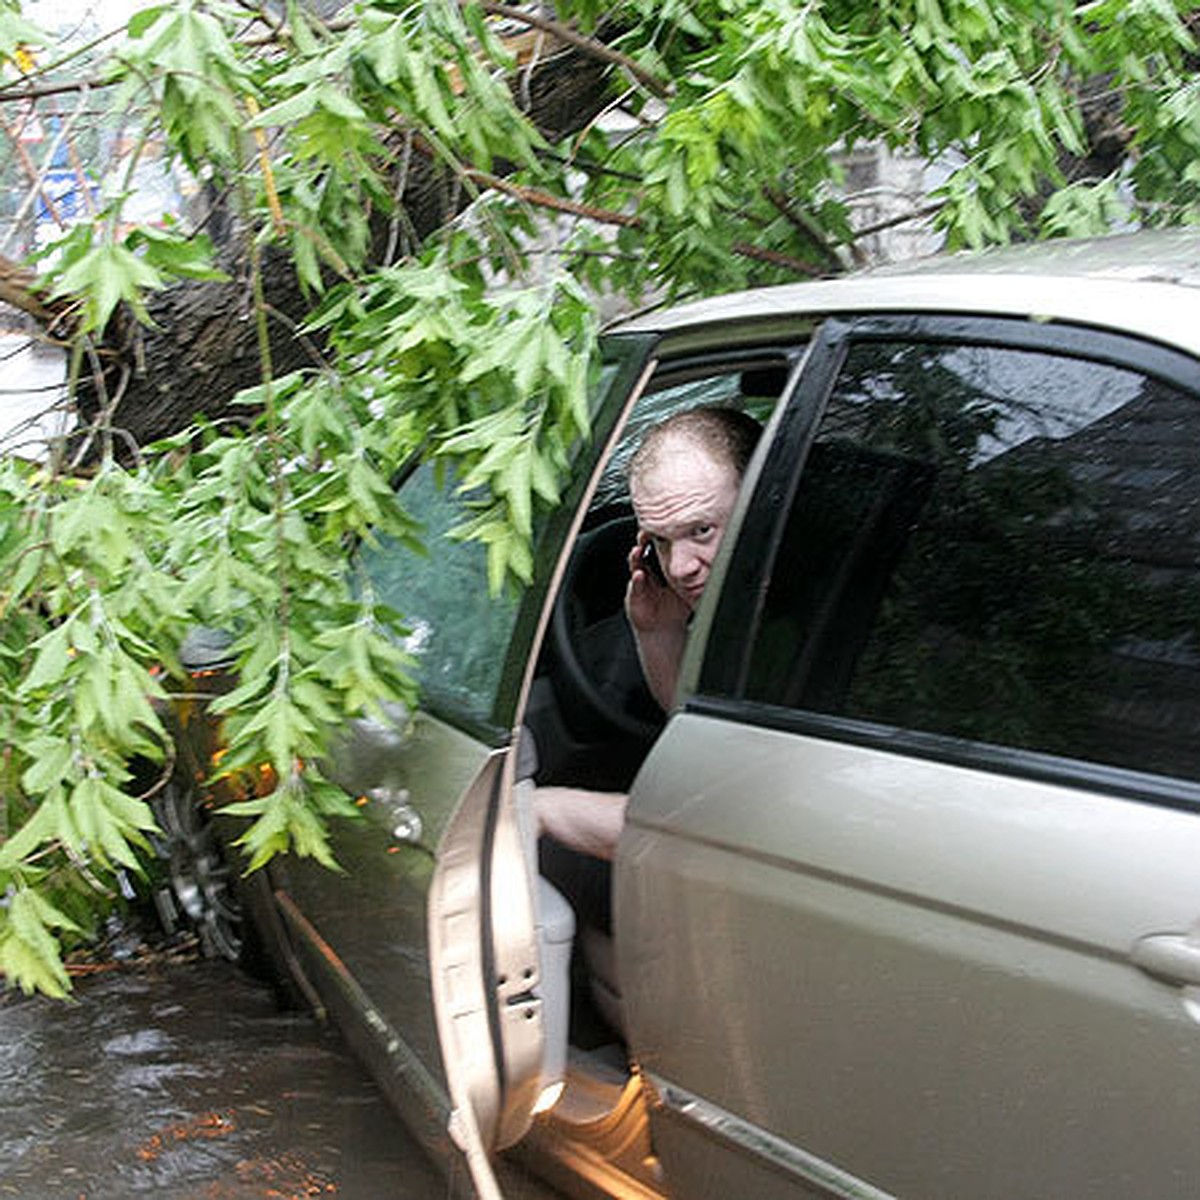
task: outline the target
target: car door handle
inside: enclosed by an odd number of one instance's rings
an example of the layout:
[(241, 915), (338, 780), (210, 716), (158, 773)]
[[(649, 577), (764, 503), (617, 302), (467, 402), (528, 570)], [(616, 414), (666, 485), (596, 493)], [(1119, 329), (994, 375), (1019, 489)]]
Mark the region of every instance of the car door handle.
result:
[(1150, 935), (1139, 939), (1132, 947), (1131, 961), (1144, 972), (1161, 980), (1183, 986), (1200, 986), (1200, 929), (1186, 934), (1166, 934)]

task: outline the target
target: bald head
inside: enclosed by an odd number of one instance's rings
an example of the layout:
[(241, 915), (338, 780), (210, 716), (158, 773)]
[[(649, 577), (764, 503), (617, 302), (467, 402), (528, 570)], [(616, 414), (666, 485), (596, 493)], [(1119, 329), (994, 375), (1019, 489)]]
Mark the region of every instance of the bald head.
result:
[(653, 544), (671, 590), (691, 609), (699, 601), (737, 497), (742, 475), (761, 430), (753, 419), (732, 409), (700, 408), (679, 413), (651, 429), (630, 462), (629, 483), (632, 501), (642, 535)]
[(645, 435), (629, 462), (628, 474), (631, 491), (636, 490), (639, 475), (654, 465), (666, 445), (683, 441), (690, 442), (701, 449), (715, 462), (729, 467), (735, 474), (739, 484), (761, 433), (761, 426), (753, 417), (736, 409), (718, 406), (704, 406), (677, 412), (651, 428)]

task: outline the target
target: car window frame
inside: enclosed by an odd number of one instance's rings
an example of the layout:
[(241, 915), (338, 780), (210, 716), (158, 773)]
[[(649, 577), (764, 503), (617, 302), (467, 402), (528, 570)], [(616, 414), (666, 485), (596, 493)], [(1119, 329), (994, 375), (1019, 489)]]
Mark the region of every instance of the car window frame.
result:
[[(502, 665), (485, 718), (454, 703), (450, 697), (421, 688), (418, 701), (419, 709), (491, 747), (503, 746), (510, 740), (526, 667), (557, 559), (596, 466), (596, 460), (659, 338), (643, 333), (601, 338), (600, 369), (611, 364), (616, 369), (606, 385), (597, 389), (589, 400), (590, 431), (581, 440), (559, 503), (544, 515), (534, 540), (532, 581), (522, 587)], [(391, 477), (392, 489), (399, 495), (429, 458), (424, 451), (412, 455)], [(440, 494), (452, 503), (445, 486)], [(405, 619), (418, 614), (403, 613)]]
[(851, 346), (865, 342), (915, 341), (987, 346), (1070, 356), (1150, 376), (1200, 400), (1200, 361), (1186, 350), (1105, 329), (1016, 318), (949, 314), (831, 316), (815, 331), (802, 377), (781, 417), (731, 553), (726, 578), (743, 579), (743, 587), (721, 589), (707, 635), (695, 689), (685, 700), (685, 710), (776, 730), (834, 740), (982, 770), (1089, 789), (1188, 810), (1200, 809), (1200, 782), (1037, 751), (1000, 745), (753, 700), (746, 695), (752, 652), (762, 618), (773, 569), (808, 456)]
[(585, 446), (581, 448), (558, 504), (548, 513), (534, 547), (532, 580), (524, 589), (493, 705), (491, 728), (498, 734), (511, 735), (518, 714), (522, 709), (527, 680), (540, 647), (539, 631), (564, 553), (590, 497), (593, 484), (612, 433), (631, 405), (660, 338), (653, 333), (606, 335), (600, 341), (601, 365), (615, 363), (616, 371), (606, 388), (596, 398), (590, 414), (591, 425)]

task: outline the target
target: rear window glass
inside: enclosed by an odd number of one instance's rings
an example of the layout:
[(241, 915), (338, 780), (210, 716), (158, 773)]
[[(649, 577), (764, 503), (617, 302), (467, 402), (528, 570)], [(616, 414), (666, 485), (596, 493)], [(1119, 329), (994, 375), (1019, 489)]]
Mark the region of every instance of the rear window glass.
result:
[(754, 646), (745, 694), (766, 703), (1152, 772), (1200, 779), (1200, 409), (1196, 396), (1139, 371), (1074, 357), (1006, 347), (897, 341), (855, 343), (837, 380), (789, 515)]

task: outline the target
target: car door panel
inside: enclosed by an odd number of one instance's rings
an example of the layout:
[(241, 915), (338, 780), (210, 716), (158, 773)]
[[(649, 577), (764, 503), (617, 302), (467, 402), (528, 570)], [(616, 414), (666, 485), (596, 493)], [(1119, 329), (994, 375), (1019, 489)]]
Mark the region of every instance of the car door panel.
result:
[(680, 1194), (732, 1194), (752, 1157), (773, 1180), (765, 1195), (1187, 1196), (1200, 1164), (1190, 1129), (1200, 1076), (1200, 1037), (1193, 998), (1196, 918), (1200, 913), (1200, 766), (1196, 754), (1197, 473), (1191, 458), (1200, 407), (1194, 359), (1089, 330), (1023, 322), (865, 317), (819, 330), (794, 402), (779, 424), (715, 599), (702, 606), (683, 676), (695, 689), (654, 750), (632, 793), (616, 874), (616, 937), (635, 1053), (664, 1098), (654, 1117), (656, 1146)]
[[(389, 776), (392, 795), (407, 787), (404, 837), (388, 840), (389, 806), (368, 807), (364, 821), (343, 823), (334, 844), (352, 866), (339, 878), (313, 865), (292, 863), (275, 897), (292, 938), (326, 1003), (399, 1112), (428, 1148), (449, 1162), (451, 1139), (465, 1157), (467, 1170), (450, 1178), (455, 1190), (470, 1176), (473, 1193), (486, 1198), (500, 1195), (488, 1154), (523, 1134), (543, 1085), (543, 992), (537, 924), (526, 851), (512, 803), (508, 803), (507, 750), (488, 751), (454, 728), (420, 713)], [(413, 812), (423, 812), (437, 833), (437, 852), (408, 840)], [(421, 804), (421, 797), (449, 795), (465, 779), (460, 795), (448, 810)], [(541, 1196), (541, 1189), (525, 1186), (527, 1195)]]
[[(350, 794), (358, 797), (361, 815), (358, 820), (336, 819), (333, 825), (332, 849), (341, 871), (332, 872), (312, 860), (289, 859), (280, 885), (300, 911), (311, 915), (313, 926), (334, 950), (385, 1020), (397, 1031), (422, 1062), (437, 1065), (440, 1055), (430, 999), (426, 923), (426, 898), (435, 863), (436, 848), (454, 808), (486, 767), (491, 749), (468, 734), (420, 710), (411, 718), (411, 728), (387, 761), (373, 760), (369, 774), (359, 774), (352, 763), (342, 764), (337, 774)], [(412, 839), (412, 818), (420, 819), (420, 836)]]
[[(1195, 813), (1026, 779), (1016, 786), (990, 773), (685, 714), (671, 724), (638, 782), (620, 855), (616, 913), (620, 964), (637, 1057), (650, 1074), (884, 1193), (933, 1196), (1026, 1195), (1077, 1194), (1082, 1171), (1091, 1195), (1129, 1196), (1133, 1174), (1143, 1195), (1189, 1195), (1200, 1161), (1178, 1162), (1200, 1088), (1200, 1033), (1183, 988), (1151, 977), (1135, 964), (1138, 940), (1157, 931), (1188, 932), (1200, 910), (1200, 817)], [(734, 1182), (743, 1166), (696, 1120), (683, 1120), (676, 1109), (656, 1145), (682, 1194), (703, 1194), (704, 1178)], [(813, 1185), (797, 1170), (793, 1195)]]

